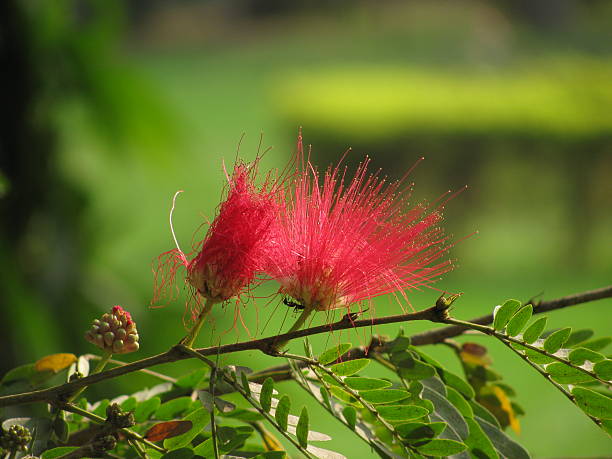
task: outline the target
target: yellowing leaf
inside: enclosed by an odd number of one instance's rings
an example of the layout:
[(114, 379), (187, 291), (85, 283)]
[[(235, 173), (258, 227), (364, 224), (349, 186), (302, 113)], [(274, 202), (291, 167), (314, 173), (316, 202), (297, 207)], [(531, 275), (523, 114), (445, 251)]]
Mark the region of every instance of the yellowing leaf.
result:
[(505, 392), (501, 388), (497, 386), (493, 386), (493, 391), (499, 400), (501, 405), (501, 409), (507, 413), (509, 420), (510, 427), (514, 430), (515, 433), (520, 434), (521, 430), (520, 424), (518, 420), (515, 415), (514, 410), (511, 405), (511, 403)]
[(488, 385), (481, 390), (476, 399), (491, 412), (499, 422), (504, 429), (508, 425), (518, 434), (521, 430), (520, 425), (510, 401), (507, 395), (503, 389), (495, 385)]
[(35, 363), (35, 370), (39, 372), (50, 371), (57, 373), (62, 370), (68, 367), (72, 364), (77, 361), (77, 357), (73, 354), (69, 353), (58, 353), (43, 357)]
[(278, 439), (272, 434), (268, 430), (264, 430), (261, 434), (264, 444), (265, 451), (284, 451), (284, 448)]

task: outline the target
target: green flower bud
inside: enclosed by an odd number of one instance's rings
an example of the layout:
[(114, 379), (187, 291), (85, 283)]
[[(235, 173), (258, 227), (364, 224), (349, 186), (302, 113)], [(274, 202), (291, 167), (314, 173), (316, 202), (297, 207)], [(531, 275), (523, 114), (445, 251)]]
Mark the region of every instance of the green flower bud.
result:
[(120, 354), (133, 352), (139, 349), (139, 338), (136, 326), (129, 313), (119, 306), (114, 306), (110, 313), (103, 314), (101, 318), (94, 320), (91, 327), (85, 334), (85, 339), (99, 348), (110, 353)]

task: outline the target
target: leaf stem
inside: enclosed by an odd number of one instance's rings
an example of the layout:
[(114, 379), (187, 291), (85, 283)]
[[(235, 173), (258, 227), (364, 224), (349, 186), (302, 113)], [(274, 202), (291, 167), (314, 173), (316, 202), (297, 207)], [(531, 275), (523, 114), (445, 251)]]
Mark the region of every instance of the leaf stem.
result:
[(199, 333), (206, 319), (212, 308), (215, 303), (211, 299), (207, 299), (194, 325), (189, 332), (179, 343), (191, 348)]
[[(402, 438), (388, 421), (386, 421), (371, 404), (363, 399), (358, 392), (354, 390), (344, 383), (344, 381), (328, 368), (322, 365), (316, 360), (293, 354), (283, 353), (282, 356), (289, 359), (306, 362), (309, 366), (313, 366), (324, 372), (333, 379), (348, 393), (361, 403), (367, 411), (377, 419), (391, 434), (397, 441), (400, 446), (412, 450), (411, 445), (406, 445), (402, 442)], [(322, 384), (326, 384), (320, 380)]]
[[(105, 351), (100, 358), (96, 366), (93, 371), (88, 374), (94, 375), (103, 371), (112, 356), (112, 351)], [(67, 399), (68, 404), (69, 403), (75, 400), (86, 390), (87, 386), (84, 386), (79, 389)]]
[[(445, 322), (458, 325), (476, 330), (494, 337), (506, 344), (510, 342), (517, 344), (533, 351), (562, 363), (595, 379), (606, 387), (610, 388), (610, 383), (607, 381), (602, 379), (594, 372), (585, 369), (572, 363), (568, 360), (553, 354), (549, 353), (545, 350), (531, 344), (526, 343), (514, 337), (501, 333), (490, 327), (450, 318), (448, 318)], [(515, 349), (511, 347), (511, 348), (520, 355), (523, 355)]]
[[(512, 347), (509, 343), (504, 341), (503, 343), (509, 348), (537, 371), (549, 382), (555, 387), (576, 406), (576, 401), (574, 395), (567, 391), (563, 386), (552, 379), (550, 375), (543, 370), (540, 366), (530, 361), (527, 356), (519, 352)], [(583, 411), (583, 413), (591, 419), (597, 426), (601, 428), (601, 421), (598, 419)]]
[[(250, 404), (267, 420), (286, 438), (303, 454), (308, 458), (314, 458), (314, 456), (304, 448), (293, 438), (285, 431), (281, 429), (274, 417), (271, 416), (268, 412), (264, 411), (256, 400), (242, 388), (240, 384), (225, 374), (222, 370), (221, 374), (224, 380), (229, 384)], [(213, 370), (217, 367), (213, 362), (195, 350), (182, 345), (178, 345), (182, 351), (189, 354), (207, 364)]]

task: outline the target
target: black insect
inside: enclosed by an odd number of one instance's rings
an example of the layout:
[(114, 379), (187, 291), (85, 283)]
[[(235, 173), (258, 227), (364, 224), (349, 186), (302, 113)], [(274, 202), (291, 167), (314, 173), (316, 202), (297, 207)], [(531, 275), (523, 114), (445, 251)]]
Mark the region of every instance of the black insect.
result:
[(283, 302), (286, 306), (294, 308), (296, 310), (304, 310), (305, 308), (305, 306), (297, 302), (295, 302), (287, 298), (285, 298), (284, 297)]

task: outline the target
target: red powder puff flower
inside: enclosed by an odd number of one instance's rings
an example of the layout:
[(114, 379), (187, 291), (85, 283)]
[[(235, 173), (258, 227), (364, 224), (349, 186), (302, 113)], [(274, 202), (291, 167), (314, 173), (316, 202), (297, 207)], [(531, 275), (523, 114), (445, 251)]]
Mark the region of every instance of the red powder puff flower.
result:
[(215, 303), (221, 303), (246, 292), (264, 265), (265, 256), (270, 244), (271, 230), (276, 221), (278, 204), (276, 183), (270, 180), (269, 175), (261, 187), (255, 185), (258, 164), (257, 160), (251, 164), (237, 163), (231, 176), (226, 174), (228, 182), (227, 198), (220, 206), (216, 217), (210, 226), (204, 239), (194, 247), (195, 256), (190, 260), (180, 249), (177, 242), (177, 248), (161, 255), (157, 274), (155, 299), (160, 299), (167, 287), (173, 285), (177, 269), (183, 266), (186, 270), (186, 281), (206, 300), (192, 333), (191, 338), (183, 343), (191, 345), (205, 317)]
[(295, 173), (295, 185), (281, 211), (273, 254), (266, 271), (281, 284), (280, 293), (294, 298), (305, 309), (291, 331), (300, 328), (312, 311), (325, 311), (341, 308), (348, 308), (355, 303), (389, 293), (397, 292), (405, 297), (405, 291), (428, 285), (452, 268), (450, 260), (440, 260), (446, 251), (446, 238), (438, 225), (442, 218), (440, 211), (420, 204), (409, 209), (406, 204), (411, 190), (403, 185), (404, 179), (390, 184), (376, 174), (367, 175), (368, 158), (363, 161), (351, 181), (338, 166), (327, 169), (322, 179), (309, 160), (303, 161), (301, 134), (298, 140), (298, 163), (303, 165)]

